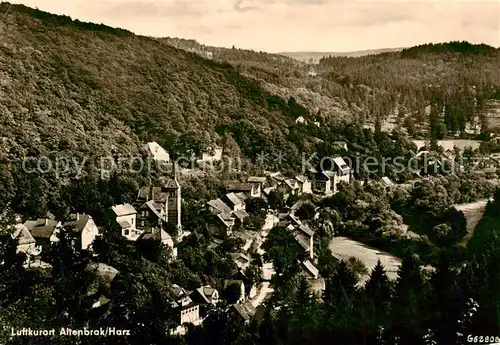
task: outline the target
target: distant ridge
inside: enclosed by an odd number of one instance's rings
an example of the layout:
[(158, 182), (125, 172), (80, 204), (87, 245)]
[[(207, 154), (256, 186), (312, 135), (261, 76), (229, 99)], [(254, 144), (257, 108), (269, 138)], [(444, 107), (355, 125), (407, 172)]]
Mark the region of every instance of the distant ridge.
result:
[(392, 52), (399, 52), (405, 48), (383, 48), (381, 49), (365, 50), (350, 52), (281, 52), (277, 54), (305, 62), (313, 62), (317, 63), (321, 58), (331, 56), (359, 57), (368, 55), (385, 53)]

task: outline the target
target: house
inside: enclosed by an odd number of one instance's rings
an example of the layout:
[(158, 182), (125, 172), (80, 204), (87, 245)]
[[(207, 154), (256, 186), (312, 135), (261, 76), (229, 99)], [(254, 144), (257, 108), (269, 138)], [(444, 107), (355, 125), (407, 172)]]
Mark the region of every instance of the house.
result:
[(247, 183), (251, 183), (252, 184), (254, 188), (253, 191), (253, 195), (250, 196), (252, 197), (259, 197), (261, 196), (261, 192), (264, 186), (267, 181), (267, 178), (265, 177), (260, 177), (252, 176), (248, 178)]
[(223, 148), (219, 146), (214, 146), (216, 147), (210, 148), (206, 151), (202, 153), (202, 156), (201, 161), (204, 162), (212, 162), (221, 161), (222, 159)]
[(45, 251), (49, 249), (52, 243), (59, 241), (58, 237), (61, 227), (61, 222), (51, 219), (44, 218), (46, 219), (40, 219), (33, 221), (27, 221), (23, 224), (30, 232), (32, 236), (38, 244), (42, 246), (42, 250)]
[(176, 177), (167, 181), (163, 187), (145, 187), (141, 188), (138, 194), (136, 205), (139, 209), (139, 221), (144, 221), (144, 226), (149, 227), (148, 222), (150, 226), (157, 226), (156, 218), (160, 217), (159, 222), (169, 224), (177, 229), (180, 234), (182, 227), (181, 219), (182, 207), (181, 185), (178, 182)]
[(144, 230), (140, 230), (136, 228), (137, 212), (133, 206), (127, 203), (123, 204), (112, 206), (112, 210), (113, 210), (116, 216), (116, 221), (120, 226), (122, 230), (122, 235), (130, 241), (136, 241), (144, 232)]
[(332, 186), (334, 195), (337, 191), (337, 185), (341, 182), (350, 183), (351, 179), (351, 175), (352, 173), (351, 169), (347, 164), (343, 158), (339, 156), (334, 156), (333, 158), (334, 168), (333, 170), (335, 173), (333, 177), (333, 181)]
[(302, 200), (299, 200), (289, 208), (291, 209), (289, 210), (291, 215), (295, 215), (295, 214), (304, 204), (308, 204), (312, 206), (315, 210), (318, 208), (312, 201), (308, 200), (300, 199)]
[(306, 176), (302, 175), (297, 175), (295, 178), (299, 186), (299, 194), (312, 194), (312, 184)]
[(28, 229), (24, 224), (15, 224), (14, 230), (11, 234), (11, 239), (17, 242), (16, 253), (24, 253), (28, 256), (36, 256), (40, 254), (43, 248), (39, 245), (37, 247), (36, 241)]
[(313, 70), (311, 70), (308, 72), (308, 76), (312, 77), (316, 77), (317, 76), (317, 72)]
[(331, 171), (319, 171), (314, 174), (313, 181), (313, 191), (318, 194), (328, 195), (332, 194), (332, 180), (335, 174)]
[(67, 220), (62, 223), (63, 228), (70, 237), (74, 247), (83, 250), (88, 250), (94, 241), (99, 235), (99, 231), (93, 219), (90, 215), (84, 214), (76, 213), (74, 214), (70, 214)]
[(384, 186), (389, 187), (393, 186), (394, 184), (391, 179), (385, 176), (381, 178), (381, 182)]
[(145, 202), (141, 205), (137, 207), (137, 212), (136, 227), (142, 230), (151, 229), (151, 228), (161, 226), (163, 215), (163, 210), (159, 204), (154, 202), (154, 200), (150, 200)]
[(164, 230), (161, 228), (155, 227), (150, 229), (146, 230), (139, 236), (138, 240), (151, 240), (161, 242), (165, 247), (169, 248), (172, 252), (172, 257), (175, 258), (177, 257), (177, 248), (176, 248), (172, 237)]
[(230, 183), (226, 189), (227, 192), (238, 193), (243, 193), (249, 197), (253, 198), (260, 197), (261, 195), (261, 189), (257, 183), (250, 183), (246, 182), (248, 183)]
[(339, 150), (348, 151), (348, 146), (347, 142), (343, 141), (334, 141), (332, 144), (332, 146)]
[(147, 153), (154, 161), (168, 163), (170, 162), (170, 157), (169, 155), (158, 143), (154, 142), (150, 142), (146, 144), (144, 148)]
[(304, 271), (305, 275), (310, 279), (318, 279), (319, 277), (319, 273), (318, 269), (314, 266), (310, 260), (306, 260), (302, 262), (302, 264)]
[(252, 260), (251, 257), (248, 256), (242, 253), (235, 253), (231, 254), (231, 256), (233, 259), (233, 260), (239, 269), (244, 271), (250, 265)]
[(232, 192), (225, 195), (225, 198), (232, 210), (233, 211), (245, 210), (245, 203), (239, 198), (235, 195), (236, 194)]
[(220, 199), (216, 199), (208, 202), (207, 204), (209, 207), (210, 212), (215, 215), (223, 212), (230, 213), (232, 211), (230, 207)]
[(304, 252), (311, 260), (314, 259), (314, 232), (305, 224), (301, 223), (300, 225), (293, 230), (294, 236), (300, 246), (303, 248)]
[(296, 118), (295, 123), (298, 124), (303, 124), (307, 125), (307, 120), (302, 116), (300, 116)]
[(295, 179), (287, 179), (278, 187), (276, 188), (284, 195), (299, 195), (300, 193), (300, 187), (299, 182)]
[(244, 301), (244, 302), (237, 304), (231, 306), (229, 310), (230, 314), (234, 316), (241, 320), (246, 324), (248, 324), (253, 318), (256, 312), (256, 308), (248, 301)]
[(241, 222), (242, 222), (250, 216), (245, 210), (239, 210), (234, 212), (233, 211), (233, 216)]
[(224, 228), (225, 233), (228, 235), (232, 232), (232, 229), (235, 225), (235, 217), (232, 216), (231, 213), (226, 212), (222, 212), (216, 215), (216, 216), (220, 223)]
[(203, 304), (207, 304), (214, 305), (218, 303), (219, 301), (219, 294), (217, 290), (213, 288), (209, 285), (205, 285), (198, 288), (191, 294), (191, 297), (193, 301)]

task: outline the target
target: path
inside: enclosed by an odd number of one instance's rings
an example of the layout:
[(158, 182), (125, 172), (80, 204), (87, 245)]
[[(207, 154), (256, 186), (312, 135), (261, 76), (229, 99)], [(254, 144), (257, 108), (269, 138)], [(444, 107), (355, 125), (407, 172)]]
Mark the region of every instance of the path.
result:
[(463, 244), (466, 244), (471, 237), (476, 227), (482, 218), (485, 212), (488, 199), (484, 199), (476, 202), (470, 203), (465, 204), (453, 205), (457, 210), (463, 212), (467, 220), (467, 234), (464, 238)]

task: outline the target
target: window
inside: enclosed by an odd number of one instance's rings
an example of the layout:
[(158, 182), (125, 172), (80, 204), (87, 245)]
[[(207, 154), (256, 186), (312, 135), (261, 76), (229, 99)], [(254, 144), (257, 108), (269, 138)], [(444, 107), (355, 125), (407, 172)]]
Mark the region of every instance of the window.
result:
[(145, 223), (142, 219), (141, 223), (141, 227), (144, 227)]
[(134, 218), (131, 218), (131, 223), (133, 226), (134, 222)]
[(129, 230), (127, 229), (124, 230), (124, 235), (127, 236), (129, 235)]
[(141, 212), (142, 217), (145, 217), (146, 215), (146, 211), (142, 211), (142, 214)]
[(170, 193), (170, 197), (175, 197), (176, 196), (175, 193), (176, 195), (175, 191), (171, 191)]

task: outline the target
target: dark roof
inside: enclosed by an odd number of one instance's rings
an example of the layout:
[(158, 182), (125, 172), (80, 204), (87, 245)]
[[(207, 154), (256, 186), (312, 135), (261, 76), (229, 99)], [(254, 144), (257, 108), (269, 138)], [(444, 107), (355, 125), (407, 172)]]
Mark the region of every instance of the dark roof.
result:
[(89, 215), (85, 214), (80, 214), (76, 213), (78, 214), (71, 214), (66, 221), (62, 224), (65, 229), (77, 233), (81, 233), (91, 218)]
[(262, 177), (252, 176), (248, 178), (247, 182), (252, 183), (262, 183), (266, 182), (267, 178), (266, 177)]
[(35, 221), (27, 221), (23, 224), (31, 231), (31, 235), (35, 238), (45, 238), (49, 239), (54, 232), (59, 222), (55, 220), (49, 219), (39, 219)]
[(244, 210), (238, 210), (233, 213), (238, 219), (243, 220), (249, 217), (249, 214)]
[(243, 303), (237, 304), (232, 307), (245, 321), (250, 321), (248, 320), (252, 319), (256, 312), (256, 308), (248, 301), (244, 301)]

